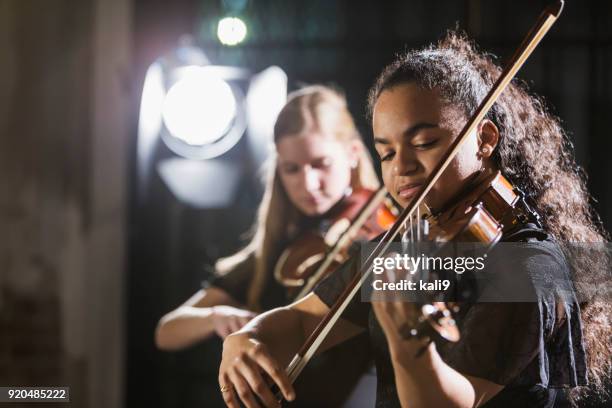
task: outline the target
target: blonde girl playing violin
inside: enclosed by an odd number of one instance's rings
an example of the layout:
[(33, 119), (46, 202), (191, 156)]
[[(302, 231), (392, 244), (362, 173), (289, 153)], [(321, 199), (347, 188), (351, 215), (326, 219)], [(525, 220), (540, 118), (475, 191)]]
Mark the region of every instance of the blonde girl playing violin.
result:
[[(285, 288), (273, 278), (272, 271), (278, 258), (287, 245), (307, 229), (317, 228), (328, 212), (353, 191), (364, 188), (374, 190), (378, 188), (379, 183), (370, 159), (347, 107), (346, 100), (339, 92), (324, 86), (309, 86), (289, 94), (287, 102), (279, 115), (274, 128), (274, 141), (276, 153), (259, 210), (253, 238), (245, 248), (234, 255), (220, 260), (216, 266), (216, 276), (183, 304), (160, 319), (155, 335), (156, 345), (163, 350), (179, 350), (216, 335), (223, 338), (242, 327), (259, 312), (287, 304), (289, 300)], [(362, 370), (365, 359), (353, 359), (355, 375), (345, 381), (335, 401), (340, 402), (348, 392)], [(354, 349), (329, 359), (339, 362)], [(364, 348), (363, 338), (354, 344), (357, 349)], [(318, 370), (314, 369), (311, 375), (316, 376)]]
[[(596, 302), (580, 307), (573, 292), (560, 300), (552, 292), (540, 292), (533, 303), (478, 303), (470, 306), (459, 323), (461, 338), (457, 343), (442, 345), (419, 338), (402, 336), (402, 325), (415, 320), (415, 308), (408, 302), (361, 302), (355, 299), (322, 345), (324, 349), (342, 343), (364, 331), (369, 332), (378, 372), (377, 407), (551, 407), (564, 397), (563, 388), (579, 389), (590, 381), (592, 391), (600, 390), (610, 368), (609, 352), (611, 339), (607, 307)], [(502, 238), (506, 241), (528, 241), (537, 251), (537, 256), (516, 260), (512, 268), (522, 268), (528, 276), (537, 276), (540, 266), (566, 277), (590, 274), (598, 259), (577, 259), (571, 266), (559, 249), (559, 242), (601, 242), (606, 239), (589, 204), (585, 184), (569, 151), (567, 139), (558, 122), (523, 86), (512, 84), (484, 119), (424, 200), (434, 214), (479, 174), (500, 171), (527, 194), (542, 217), (542, 228), (527, 222)], [(380, 158), (384, 185), (401, 207), (409, 203), (501, 72), (489, 56), (477, 52), (472, 44), (461, 36), (451, 33), (437, 45), (403, 54), (382, 72), (371, 91), (369, 101), (375, 147)], [(280, 405), (266, 385), (270, 378), (288, 401), (303, 398), (291, 385), (284, 368), (349, 281), (353, 267), (350, 262), (319, 285), (310, 295), (298, 302), (260, 315), (238, 332), (226, 337), (218, 381), (228, 407), (238, 407), (239, 400), (249, 407)]]

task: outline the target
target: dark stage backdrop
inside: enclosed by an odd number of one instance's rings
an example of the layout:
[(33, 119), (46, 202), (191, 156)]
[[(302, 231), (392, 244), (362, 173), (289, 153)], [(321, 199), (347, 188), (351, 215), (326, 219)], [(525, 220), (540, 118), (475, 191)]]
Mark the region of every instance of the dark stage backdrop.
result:
[[(135, 0), (133, 13), (137, 87), (141, 86), (146, 68), (157, 57), (172, 49), (181, 34), (191, 33), (213, 63), (242, 66), (258, 71), (271, 65), (278, 65), (288, 74), (290, 90), (302, 84), (321, 83), (337, 85), (345, 91), (352, 111), (368, 145), (371, 134), (364, 116), (367, 90), (382, 67), (391, 61), (395, 53), (405, 48), (423, 46), (440, 38), (447, 29), (457, 26), (463, 29), (483, 47), (503, 59), (509, 57), (538, 16), (546, 2), (529, 0), (369, 1), (329, 1), (265, 0), (249, 1), (241, 14), (250, 31), (246, 43), (235, 48), (221, 47), (216, 39), (214, 27), (223, 10), (219, 0)], [(198, 211), (177, 205), (158, 179), (150, 202), (141, 206), (133, 202), (130, 220), (131, 234), (128, 300), (127, 406), (183, 407), (212, 406), (219, 403), (216, 379), (218, 341), (211, 341), (187, 351), (172, 354), (154, 350), (153, 332), (159, 316), (178, 305), (198, 289), (199, 282), (207, 276), (205, 265), (210, 264), (219, 256), (230, 253), (242, 244), (239, 235), (250, 227), (261, 189), (249, 179), (240, 203), (230, 210)], [(612, 161), (608, 158), (612, 148), (608, 122), (612, 105), (612, 6), (608, 1), (568, 1), (563, 15), (518, 76), (527, 81), (534, 91), (544, 96), (552, 110), (562, 119), (574, 143), (577, 159), (589, 175), (589, 188), (596, 200), (595, 204), (608, 230), (612, 229)]]

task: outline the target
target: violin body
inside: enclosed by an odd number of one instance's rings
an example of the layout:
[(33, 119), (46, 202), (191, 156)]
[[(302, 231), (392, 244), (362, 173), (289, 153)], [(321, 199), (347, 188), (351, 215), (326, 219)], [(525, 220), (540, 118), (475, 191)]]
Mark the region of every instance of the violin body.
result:
[(429, 239), (435, 241), (450, 241), (472, 243), (481, 243), (488, 247), (492, 246), (500, 240), (503, 234), (530, 220), (539, 224), (539, 215), (528, 206), (521, 192), (510, 183), (498, 170), (493, 174), (480, 177), (473, 189), (466, 192), (447, 209), (436, 215), (427, 218), (430, 224)]
[(499, 172), (487, 177), (481, 177), (475, 182), (476, 186), (466, 192), (460, 192), (460, 198), (453, 201), (452, 205), (438, 214), (429, 217), (430, 229), (429, 240), (438, 241), (474, 242), (493, 245), (501, 238), (505, 225), (511, 226), (516, 223), (512, 216), (512, 209), (518, 198), (512, 186)]
[[(360, 189), (346, 197), (331, 210), (322, 223), (328, 226), (322, 230), (310, 230), (303, 233), (283, 251), (274, 269), (274, 275), (276, 280), (290, 289), (290, 296), (305, 284), (315, 274), (332, 249), (339, 244), (340, 239), (347, 231), (355, 219), (360, 216), (375, 192), (367, 189)], [(372, 214), (367, 217), (359, 229), (350, 233), (349, 241), (370, 240), (383, 233), (396, 219), (395, 208), (387, 201), (375, 209)], [(337, 252), (327, 263), (329, 264), (325, 271), (319, 278), (325, 276), (347, 260), (349, 247), (336, 248)]]

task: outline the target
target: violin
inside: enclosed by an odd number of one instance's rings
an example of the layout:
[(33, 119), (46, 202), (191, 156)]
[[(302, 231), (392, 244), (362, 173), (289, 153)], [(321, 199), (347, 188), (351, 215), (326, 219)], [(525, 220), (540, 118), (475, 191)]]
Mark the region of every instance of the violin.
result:
[[(415, 218), (424, 199), (456, 155), (470, 134), (474, 132), (489, 110), (560, 15), (563, 8), (563, 1), (558, 1), (545, 9), (474, 114), (465, 125), (421, 188), (379, 241), (333, 306), (291, 361), (285, 371), (293, 383), (313, 356), (358, 291), (371, 275), (374, 259), (386, 255), (391, 244), (400, 231), (406, 231), (406, 225)], [(442, 211), (427, 217), (429, 228), (422, 232), (426, 239), (449, 242), (456, 241), (481, 243), (490, 248), (501, 239), (502, 234), (528, 219), (539, 220), (527, 204), (520, 190), (515, 187), (499, 172), (481, 177)], [(425, 301), (418, 305), (421, 313), (417, 323), (399, 331), (406, 338), (413, 337), (457, 341), (461, 336), (452, 315), (454, 306)], [(382, 186), (375, 196), (380, 198), (384, 190)], [(280, 391), (275, 393), (281, 398)]]
[(302, 234), (285, 249), (279, 258), (274, 269), (274, 276), (277, 281), (288, 288), (290, 296), (296, 301), (309, 293), (316, 283), (334, 270), (348, 259), (348, 248), (353, 241), (371, 240), (385, 232), (394, 222), (399, 212), (390, 199), (383, 195), (384, 199), (380, 202), (375, 191), (367, 189), (359, 189), (346, 196), (326, 214), (325, 218), (321, 223), (325, 228), (308, 230)]
[[(466, 255), (454, 243), (475, 243), (483, 254), (489, 251), (501, 239), (503, 235), (528, 222), (541, 226), (540, 216), (527, 202), (522, 191), (511, 184), (498, 170), (490, 174), (481, 174), (442, 209), (436, 214), (425, 215), (421, 221), (426, 225), (421, 236), (426, 241), (442, 243), (436, 250), (437, 254), (454, 257)], [(406, 324), (400, 328), (400, 333), (404, 338), (417, 337), (427, 337), (430, 342), (438, 340), (459, 341), (460, 335), (452, 315), (460, 310), (456, 302), (448, 303), (438, 302), (434, 304), (425, 299), (415, 303), (415, 307), (420, 308), (421, 314), (415, 327)], [(433, 290), (428, 296), (431, 300), (441, 293)], [(423, 279), (423, 273), (419, 273), (419, 278)], [(421, 352), (425, 350), (427, 346), (423, 346)]]
[(474, 242), (482, 244), (486, 247), (491, 247), (499, 241), (504, 233), (511, 231), (512, 229), (529, 221), (540, 224), (540, 216), (528, 204), (521, 190), (513, 186), (499, 171), (492, 174), (480, 176), (474, 183), (475, 187), (468, 186), (467, 191), (459, 193), (459, 199), (453, 201), (437, 213), (428, 216), (430, 240), (434, 240), (466, 242)]

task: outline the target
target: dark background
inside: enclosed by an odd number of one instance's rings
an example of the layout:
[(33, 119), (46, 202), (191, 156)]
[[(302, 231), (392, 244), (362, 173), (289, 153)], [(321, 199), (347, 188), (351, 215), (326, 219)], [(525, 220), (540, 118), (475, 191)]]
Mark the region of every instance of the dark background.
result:
[[(510, 56), (547, 2), (498, 0), (399, 1), (251, 0), (237, 13), (248, 24), (248, 39), (238, 47), (222, 47), (216, 39), (215, 26), (221, 16), (231, 12), (241, 2), (213, 0), (5, 0), (0, 2), (0, 86), (5, 89), (0, 100), (0, 171), (6, 181), (0, 187), (0, 226), (5, 228), (0, 244), (0, 385), (71, 384), (76, 406), (179, 407), (213, 406), (218, 396), (215, 368), (219, 341), (211, 341), (181, 353), (163, 353), (154, 348), (153, 334), (158, 318), (188, 298), (208, 275), (207, 265), (241, 247), (262, 191), (254, 176), (244, 178), (236, 202), (227, 208), (199, 210), (179, 204), (158, 177), (153, 180), (146, 203), (136, 200), (136, 137), (139, 103), (146, 69), (160, 56), (172, 51), (182, 34), (191, 34), (213, 63), (246, 67), (255, 71), (277, 64), (288, 74), (290, 91), (302, 84), (321, 83), (337, 85), (345, 91), (351, 110), (368, 145), (370, 131), (364, 115), (367, 90), (380, 70), (401, 50), (433, 43), (455, 25), (467, 32), (484, 49), (504, 59)], [(589, 176), (589, 188), (606, 228), (612, 230), (612, 161), (607, 157), (612, 150), (608, 121), (612, 105), (612, 7), (608, 1), (568, 1), (560, 19), (519, 73), (562, 120), (575, 145), (576, 157)]]
[[(250, 31), (247, 41), (240, 46), (232, 48), (219, 45), (212, 27), (225, 9), (219, 1), (174, 2), (171, 8), (163, 2), (136, 1), (136, 49), (140, 74), (161, 51), (159, 43), (173, 48), (177, 36), (186, 31), (192, 33), (213, 63), (242, 66), (258, 71), (272, 65), (282, 66), (289, 78), (289, 88), (294, 89), (301, 84), (322, 83), (336, 85), (345, 91), (351, 109), (368, 145), (371, 133), (364, 115), (367, 90), (384, 65), (390, 62), (396, 53), (407, 48), (423, 46), (440, 38), (448, 28), (458, 27), (464, 30), (484, 48), (503, 59), (509, 57), (536, 19), (546, 2), (536, 1), (251, 1), (239, 15), (246, 21)], [(575, 144), (577, 158), (590, 176), (589, 188), (598, 200), (595, 204), (608, 226), (612, 220), (612, 198), (608, 179), (612, 174), (612, 167), (606, 158), (611, 146), (605, 120), (611, 106), (612, 32), (608, 24), (612, 15), (606, 2), (581, 2), (569, 1), (563, 15), (520, 73), (520, 77), (530, 83), (534, 91), (545, 96), (554, 112), (561, 117)], [(182, 229), (181, 255), (173, 257), (176, 263), (157, 269), (140, 265), (131, 269), (132, 299), (140, 299), (145, 292), (141, 271), (146, 270), (150, 304), (132, 302), (130, 310), (128, 376), (128, 402), (142, 401), (143, 390), (156, 382), (164, 404), (186, 406), (195, 401), (203, 403), (215, 394), (218, 341), (213, 340), (189, 351), (163, 355), (150, 344), (150, 335), (159, 316), (185, 300), (197, 287), (198, 283), (207, 273), (196, 265), (213, 262), (214, 258), (205, 256), (222, 231), (244, 231), (250, 224), (221, 215), (221, 224), (215, 228), (195, 227), (193, 222), (219, 218), (206, 210), (183, 215), (190, 228)], [(216, 253), (225, 254), (239, 242), (227, 242), (230, 246), (216, 247)], [(162, 283), (174, 279), (173, 290)], [(135, 251), (133, 261), (138, 262), (140, 258)], [(160, 396), (151, 395), (151, 402)]]

